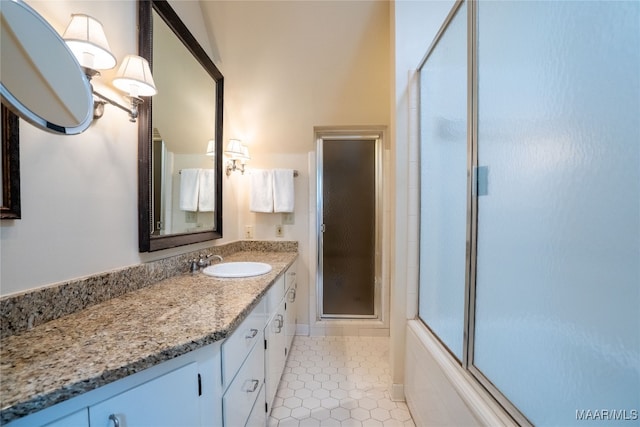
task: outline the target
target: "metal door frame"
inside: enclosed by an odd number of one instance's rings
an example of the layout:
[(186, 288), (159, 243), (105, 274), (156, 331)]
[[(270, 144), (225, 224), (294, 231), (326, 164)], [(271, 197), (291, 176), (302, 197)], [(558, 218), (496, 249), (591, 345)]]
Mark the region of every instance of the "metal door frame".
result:
[[(316, 284), (316, 320), (337, 319), (382, 320), (382, 300), (381, 296), (382, 288), (382, 218), (382, 175), (383, 145), (382, 132), (350, 131), (344, 131), (334, 132), (329, 131), (318, 133), (316, 141), (316, 227), (317, 253)], [(331, 140), (374, 140), (375, 160), (375, 184), (375, 242), (374, 303), (374, 315), (348, 315), (324, 314), (323, 299), (323, 234), (324, 230), (323, 211), (323, 142)]]

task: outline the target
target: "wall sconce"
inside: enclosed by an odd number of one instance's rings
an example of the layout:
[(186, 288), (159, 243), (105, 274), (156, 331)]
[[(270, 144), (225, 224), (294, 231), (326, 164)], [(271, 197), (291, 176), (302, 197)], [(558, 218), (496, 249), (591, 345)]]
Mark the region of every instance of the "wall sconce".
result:
[[(111, 69), (115, 67), (117, 61), (111, 52), (101, 23), (94, 18), (84, 14), (74, 14), (63, 35), (63, 38), (83, 69), (89, 81), (95, 76), (100, 75), (99, 69)], [(130, 108), (125, 107), (92, 89), (94, 95), (101, 99), (94, 101), (94, 119), (99, 119), (104, 114), (104, 105), (108, 103), (125, 111), (129, 114), (131, 122), (136, 122), (138, 115), (138, 105), (144, 101), (139, 96), (154, 96), (157, 92), (147, 60), (137, 55), (127, 55), (123, 61), (112, 83), (116, 88), (128, 93), (127, 97), (130, 101)]]
[(206, 153), (204, 153), (208, 156), (215, 156), (215, 141), (213, 140), (209, 140), (207, 146)]
[(235, 139), (231, 139), (224, 153), (229, 157), (226, 167), (226, 175), (229, 176), (234, 171), (239, 170), (243, 175), (245, 171), (245, 166), (250, 158), (248, 148), (247, 146), (242, 144), (240, 140)]

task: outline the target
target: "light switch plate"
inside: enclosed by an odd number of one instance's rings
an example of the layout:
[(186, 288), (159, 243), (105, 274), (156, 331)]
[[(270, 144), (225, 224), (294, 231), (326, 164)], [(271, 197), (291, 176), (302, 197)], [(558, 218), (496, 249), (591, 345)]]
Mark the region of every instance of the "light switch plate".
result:
[(276, 225), (276, 237), (284, 237), (283, 226), (281, 225)]

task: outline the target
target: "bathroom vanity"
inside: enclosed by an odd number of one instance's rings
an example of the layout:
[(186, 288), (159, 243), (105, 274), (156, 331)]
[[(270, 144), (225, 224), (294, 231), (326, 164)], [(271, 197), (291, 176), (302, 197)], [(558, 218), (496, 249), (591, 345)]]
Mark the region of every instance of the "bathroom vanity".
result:
[(273, 271), (261, 276), (231, 279), (184, 273), (2, 339), (1, 357), (2, 371), (0, 424), (11, 426), (102, 426), (129, 427), (145, 425), (180, 426), (265, 426), (271, 406), (295, 332), (296, 314), (295, 305), (297, 252), (246, 252), (226, 256), (224, 261), (252, 261), (269, 263)]

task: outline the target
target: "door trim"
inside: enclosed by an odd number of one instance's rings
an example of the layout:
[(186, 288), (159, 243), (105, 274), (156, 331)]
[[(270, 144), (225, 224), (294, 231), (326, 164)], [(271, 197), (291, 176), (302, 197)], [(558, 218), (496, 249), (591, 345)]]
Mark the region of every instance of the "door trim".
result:
[[(347, 130), (338, 128), (334, 129), (328, 128), (322, 130), (316, 129), (316, 233), (316, 322), (328, 320), (347, 320), (382, 321), (384, 316), (383, 309), (383, 290), (384, 286), (382, 262), (383, 192), (383, 168), (384, 132), (382, 128), (375, 128), (366, 130), (360, 129)], [(373, 140), (375, 145), (375, 251), (374, 298), (374, 315), (346, 315), (324, 314), (323, 307), (323, 177), (323, 152), (322, 148), (323, 142), (333, 140)]]

